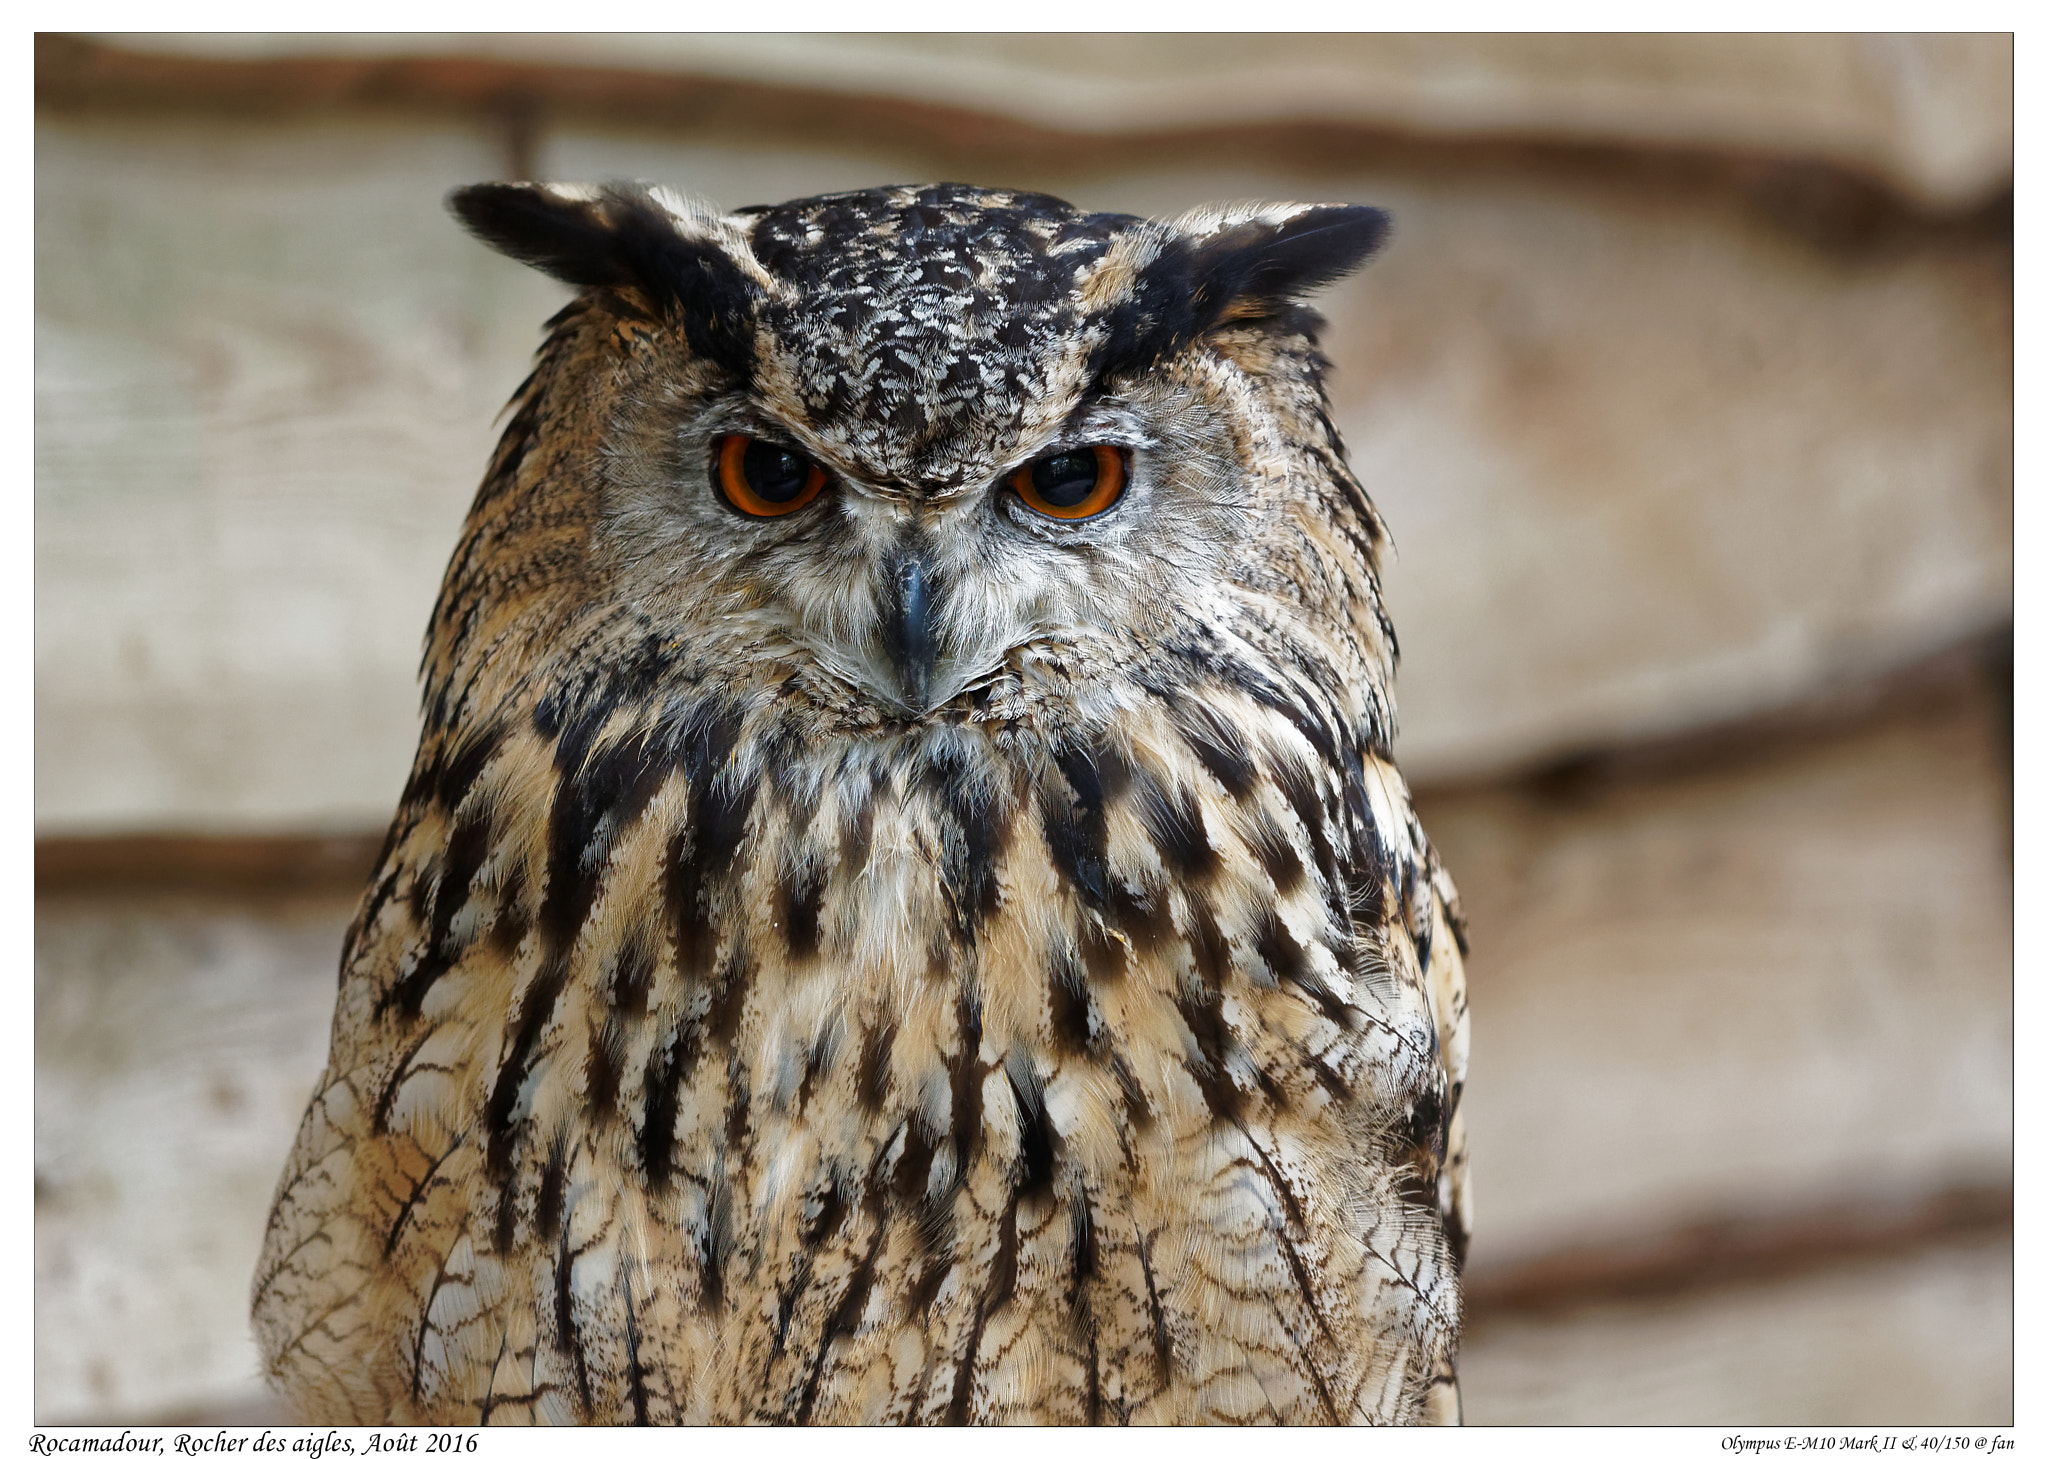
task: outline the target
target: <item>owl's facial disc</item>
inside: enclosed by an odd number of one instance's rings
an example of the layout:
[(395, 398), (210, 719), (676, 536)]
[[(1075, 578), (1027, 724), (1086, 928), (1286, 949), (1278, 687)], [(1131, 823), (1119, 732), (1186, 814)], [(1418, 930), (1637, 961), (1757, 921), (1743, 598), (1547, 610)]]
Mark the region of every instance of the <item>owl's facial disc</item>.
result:
[(1031, 433), (988, 434), (982, 467), (968, 478), (908, 477), (872, 460), (862, 439), (751, 390), (633, 392), (610, 424), (602, 469), (597, 562), (617, 597), (657, 635), (687, 639), (741, 683), (802, 693), (808, 703), (841, 706), (850, 724), (913, 723), (1006, 704), (1084, 698), (1111, 712), (1096, 666), (1123, 661), (1135, 636), (1160, 634), (1207, 600), (1260, 528), (1254, 480), (1243, 474), (1233, 420), (1222, 407), (1231, 376), (1220, 366), (1151, 375), (1089, 400), (1054, 396)]
[(719, 430), (726, 417), (715, 412), (681, 429), (683, 439), (704, 441), (702, 484), (692, 491), (686, 467), (672, 506), (714, 504), (723, 510), (697, 513), (697, 546), (730, 565), (727, 596), (753, 602), (747, 617), (760, 647), (804, 650), (819, 668), (895, 716), (921, 720), (997, 672), (1010, 654), (1037, 639), (1073, 637), (1076, 602), (1096, 595), (1076, 582), (1105, 517), (1123, 502), (1133, 481), (1133, 447), (1097, 440), (1065, 441), (966, 489), (873, 480), (850, 461), (840, 443), (792, 444), (810, 434), (781, 422), (739, 415), (730, 422), (753, 429)]

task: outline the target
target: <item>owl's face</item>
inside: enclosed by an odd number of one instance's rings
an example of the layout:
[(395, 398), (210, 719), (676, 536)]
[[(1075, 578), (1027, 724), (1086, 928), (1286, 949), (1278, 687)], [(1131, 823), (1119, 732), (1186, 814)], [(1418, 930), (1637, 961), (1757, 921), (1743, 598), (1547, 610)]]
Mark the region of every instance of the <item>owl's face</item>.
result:
[(605, 551), (629, 589), (691, 623), (731, 617), (755, 653), (797, 653), (898, 716), (914, 718), (942, 709), (1035, 646), (1068, 645), (1144, 627), (1162, 600), (1188, 600), (1242, 547), (1252, 486), (1238, 473), (1226, 423), (1147, 382), (1087, 399), (1044, 397), (1047, 408), (1006, 430), (976, 434), (972, 460), (948, 479), (895, 473), (848, 432), (787, 406), (786, 394), (690, 395), (629, 408), (624, 446), (608, 462)]
[[(819, 691), (858, 720), (905, 723), (968, 712), (997, 680), (1115, 698), (1118, 680), (1099, 668), (1131, 659), (1131, 644), (1234, 638), (1233, 598), (1298, 598), (1303, 580), (1338, 583), (1308, 616), (1361, 609), (1319, 537), (1332, 517), (1353, 517), (1354, 539), (1378, 532), (1323, 417), (1308, 316), (1289, 297), (1360, 262), (1384, 234), (1384, 217), (1366, 208), (1218, 209), (1170, 224), (1078, 211), (1050, 197), (940, 186), (870, 190), (721, 216), (666, 192), (484, 187), (458, 194), (457, 208), (487, 241), (576, 283), (605, 286), (611, 312), (634, 323), (606, 383), (592, 468), (590, 568), (606, 598), (715, 660)], [(1321, 428), (1302, 441), (1303, 414)]]

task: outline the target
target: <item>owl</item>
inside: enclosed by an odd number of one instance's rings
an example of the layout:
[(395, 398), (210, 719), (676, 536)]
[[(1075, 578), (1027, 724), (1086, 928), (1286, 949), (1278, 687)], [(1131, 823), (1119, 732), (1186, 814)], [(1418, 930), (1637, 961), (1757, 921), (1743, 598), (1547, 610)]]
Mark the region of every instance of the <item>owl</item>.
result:
[(1079, 210), (1050, 196), (949, 185), (882, 188), (728, 212), (653, 186), (475, 185), (450, 202), (481, 240), (579, 290), (553, 320), (460, 536), (427, 635), (421, 748), (344, 948), (329, 1060), (281, 1178), (254, 1284), (253, 1321), (271, 1378), (308, 1422), (849, 1423), (1454, 1422), (1467, 1202), (1460, 1104), (1468, 1044), (1459, 905), (1390, 758), (1394, 645), (1375, 570), (1386, 536), (1331, 423), (1307, 293), (1363, 263), (1387, 232), (1385, 215), (1359, 206), (1217, 206), (1169, 221)]

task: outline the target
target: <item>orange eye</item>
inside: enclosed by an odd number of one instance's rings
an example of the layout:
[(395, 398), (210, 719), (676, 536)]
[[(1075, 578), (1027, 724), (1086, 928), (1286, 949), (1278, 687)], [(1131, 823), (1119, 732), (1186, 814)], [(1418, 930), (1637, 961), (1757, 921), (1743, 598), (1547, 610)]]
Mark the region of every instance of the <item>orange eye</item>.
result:
[(1013, 473), (1008, 483), (1027, 506), (1044, 515), (1063, 520), (1076, 521), (1094, 517), (1115, 504), (1122, 494), (1126, 482), (1125, 454), (1114, 446), (1098, 445), (1040, 458)]
[(731, 434), (718, 439), (714, 476), (719, 491), (732, 506), (751, 516), (767, 518), (794, 513), (814, 500), (826, 484), (827, 474), (820, 465), (806, 457), (769, 442), (741, 434)]

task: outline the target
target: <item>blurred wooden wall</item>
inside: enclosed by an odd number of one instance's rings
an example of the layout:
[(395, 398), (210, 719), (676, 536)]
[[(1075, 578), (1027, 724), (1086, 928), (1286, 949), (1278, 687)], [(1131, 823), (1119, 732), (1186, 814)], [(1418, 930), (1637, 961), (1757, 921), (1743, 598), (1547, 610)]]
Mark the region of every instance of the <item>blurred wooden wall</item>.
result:
[(420, 632), (503, 404), (563, 289), (470, 243), (440, 209), (448, 187), (493, 176), (652, 177), (733, 205), (937, 176), (1041, 189), (1090, 207), (1156, 213), (1241, 196), (1374, 201), (1397, 215), (1393, 247), (1323, 301), (1339, 424), (1400, 548), (1386, 581), (1402, 646), (1400, 751), (1474, 924), (1471, 1119), (1480, 1226), (1472, 1258), (1466, 1406), (1474, 1422), (2008, 1423), (2011, 1411), (2011, 46), (2009, 37), (1671, 36), (42, 36), (37, 44), (37, 1418), (271, 1417), (244, 1327), (245, 1290), (271, 1185), (323, 1052), (341, 926), (410, 762)]

